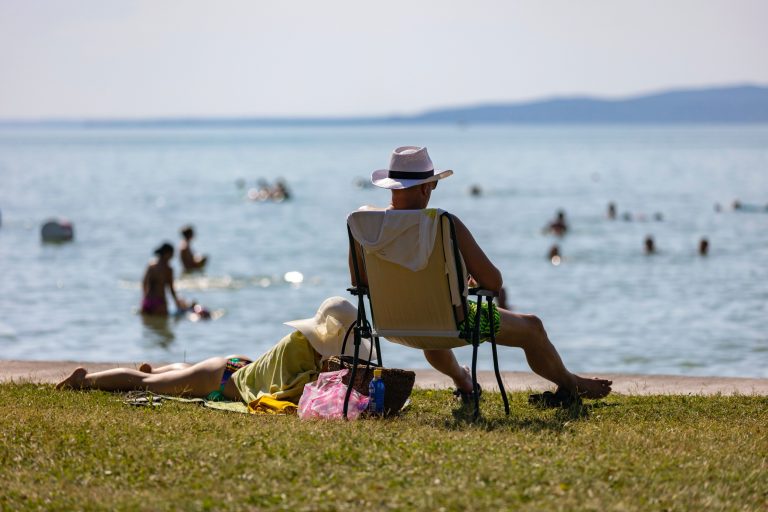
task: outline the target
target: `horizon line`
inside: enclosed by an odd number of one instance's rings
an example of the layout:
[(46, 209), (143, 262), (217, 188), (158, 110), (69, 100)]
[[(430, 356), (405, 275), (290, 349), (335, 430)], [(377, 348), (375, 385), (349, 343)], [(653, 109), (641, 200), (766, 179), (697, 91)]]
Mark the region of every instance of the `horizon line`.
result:
[[(768, 85), (755, 82), (739, 82), (729, 84), (705, 86), (675, 87), (613, 97), (579, 93), (560, 95), (555, 94), (527, 100), (492, 100), (425, 108), (411, 113), (345, 115), (341, 116), (327, 115), (310, 116), (304, 115), (273, 115), (263, 116), (250, 114), (238, 115), (216, 114), (154, 115), (133, 117), (117, 116), (94, 117), (54, 116), (48, 117), (8, 118), (0, 117), (0, 126), (76, 125), (80, 127), (114, 125), (171, 125), (214, 124), (283, 124), (287, 125), (306, 124), (380, 124), (402, 122), (410, 122), (434, 112), (491, 107), (512, 107), (527, 106), (562, 101), (591, 101), (601, 103), (617, 103), (676, 93), (688, 93), (734, 89), (768, 89)], [(445, 124), (445, 121), (432, 121), (432, 123)], [(564, 120), (562, 124), (575, 124)], [(535, 121), (529, 124), (543, 124)]]

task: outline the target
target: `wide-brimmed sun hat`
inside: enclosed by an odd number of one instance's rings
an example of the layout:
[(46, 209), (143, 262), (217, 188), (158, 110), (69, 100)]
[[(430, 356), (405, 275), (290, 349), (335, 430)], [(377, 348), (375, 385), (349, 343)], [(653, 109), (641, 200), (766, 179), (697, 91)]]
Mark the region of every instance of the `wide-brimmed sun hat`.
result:
[(403, 189), (443, 179), (453, 174), (453, 170), (436, 170), (430, 158), (426, 147), (410, 146), (403, 146), (395, 149), (392, 153), (388, 169), (377, 170), (372, 173), (371, 180), (372, 184), (379, 187), (389, 189)]
[[(351, 326), (357, 319), (357, 309), (349, 302), (341, 297), (336, 296), (327, 299), (321, 304), (314, 317), (286, 322), (284, 323), (301, 332), (308, 340), (314, 349), (324, 358), (336, 355), (354, 355), (354, 341), (353, 334), (351, 332), (345, 348), (344, 354), (341, 353), (345, 335)], [(361, 345), (359, 354), (361, 358), (367, 359), (370, 352), (372, 360), (376, 356), (375, 351), (371, 352), (371, 345), (369, 339), (363, 339)]]

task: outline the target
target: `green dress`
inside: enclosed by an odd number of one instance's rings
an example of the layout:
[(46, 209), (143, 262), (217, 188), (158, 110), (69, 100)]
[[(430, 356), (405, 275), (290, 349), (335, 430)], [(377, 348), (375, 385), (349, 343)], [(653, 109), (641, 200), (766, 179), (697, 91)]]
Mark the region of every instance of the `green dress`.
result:
[(303, 392), (304, 385), (316, 380), (321, 370), (320, 360), (306, 337), (300, 331), (294, 331), (282, 339), (268, 351), (252, 363), (234, 373), (231, 378), (234, 382), (244, 402), (248, 404), (264, 395), (269, 395), (278, 400), (289, 401), (297, 404)]

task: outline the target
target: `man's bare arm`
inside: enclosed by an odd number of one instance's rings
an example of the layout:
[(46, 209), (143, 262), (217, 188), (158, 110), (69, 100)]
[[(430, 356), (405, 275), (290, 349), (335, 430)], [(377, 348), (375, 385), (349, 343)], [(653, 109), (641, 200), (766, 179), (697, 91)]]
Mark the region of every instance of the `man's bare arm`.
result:
[(453, 216), (458, 241), (459, 249), (464, 259), (467, 270), (479, 287), (497, 292), (502, 288), (503, 282), (501, 272), (496, 268), (477, 243), (469, 230), (457, 217)]

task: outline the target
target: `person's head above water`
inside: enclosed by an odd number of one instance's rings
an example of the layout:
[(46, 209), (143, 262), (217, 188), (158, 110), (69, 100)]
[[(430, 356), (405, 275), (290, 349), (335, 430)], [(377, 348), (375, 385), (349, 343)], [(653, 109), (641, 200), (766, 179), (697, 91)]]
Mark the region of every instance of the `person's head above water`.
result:
[(699, 247), (699, 254), (702, 256), (707, 256), (709, 248), (709, 242), (707, 238), (703, 238), (700, 240)]
[[(327, 299), (320, 305), (314, 317), (286, 322), (284, 323), (301, 332), (308, 340), (314, 349), (324, 358), (341, 354), (344, 339), (350, 327), (357, 319), (357, 309), (349, 302), (341, 297), (336, 296)], [(360, 357), (367, 359), (371, 349), (370, 341), (363, 338), (360, 350)], [(353, 336), (351, 332), (345, 348), (344, 355), (354, 355), (354, 343)], [(374, 351), (372, 358), (376, 356)]]
[(165, 242), (154, 250), (154, 254), (158, 257), (162, 259), (162, 258), (169, 259), (173, 256), (174, 250), (173, 246), (169, 242)]
[(191, 240), (194, 236), (194, 228), (190, 225), (185, 225), (180, 230), (180, 234), (187, 240)]
[(655, 243), (653, 238), (650, 234), (644, 239), (644, 243), (645, 249), (646, 254), (654, 254), (656, 251)]

